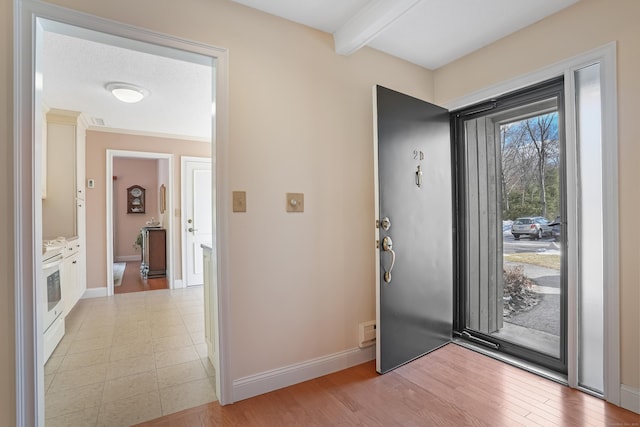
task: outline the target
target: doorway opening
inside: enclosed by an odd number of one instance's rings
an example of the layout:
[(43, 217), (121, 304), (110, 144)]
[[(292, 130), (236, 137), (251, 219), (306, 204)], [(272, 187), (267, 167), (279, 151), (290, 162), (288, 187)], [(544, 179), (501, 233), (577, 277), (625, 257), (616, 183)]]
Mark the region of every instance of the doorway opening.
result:
[[(112, 213), (107, 218), (107, 251), (112, 264), (107, 266), (107, 272), (112, 274), (111, 279), (107, 278), (108, 288), (107, 295), (161, 289), (174, 289), (174, 255), (172, 249), (174, 245), (173, 223), (167, 213), (172, 212), (174, 187), (173, 176), (173, 158), (172, 154), (115, 150), (107, 150), (106, 179), (112, 178), (111, 186), (106, 190), (107, 211)], [(140, 219), (138, 214), (128, 214), (129, 188), (137, 187), (138, 183), (149, 190), (145, 192), (145, 212), (149, 213)], [(143, 268), (151, 264), (152, 275), (143, 275)], [(151, 236), (153, 245), (147, 243)], [(121, 273), (119, 278), (116, 273)]]
[[(492, 104), (489, 100), (563, 76), (565, 85), (564, 100), (566, 117), (561, 121), (565, 128), (566, 212), (567, 223), (560, 225), (568, 246), (576, 249), (567, 252), (567, 375), (557, 375), (490, 349), (462, 340), (457, 341), (506, 361), (604, 398), (619, 406), (621, 399), (620, 376), (619, 281), (618, 170), (616, 78), (616, 43), (611, 43), (533, 72), (492, 86), (449, 103), (450, 111), (462, 111), (475, 104), (479, 112)], [(461, 334), (459, 317), (455, 317), (454, 334)], [(459, 235), (454, 241), (459, 246), (462, 240)], [(456, 275), (456, 283), (460, 282), (462, 276)], [(460, 292), (457, 285), (454, 292)]]
[[(475, 177), (472, 181), (467, 173), (465, 140), (459, 137), (452, 151), (454, 209), (455, 213), (452, 230), (454, 247), (450, 253), (455, 257), (450, 269), (435, 256), (421, 258), (444, 272), (454, 272), (454, 279), (435, 282), (453, 283), (454, 313), (453, 333), (455, 342), (581, 390), (603, 397), (618, 405), (620, 401), (618, 282), (617, 169), (615, 79), (615, 43), (534, 73), (505, 82), (456, 101), (450, 106), (453, 131), (465, 137), (465, 118), (474, 130), (473, 148)], [(504, 295), (497, 293), (503, 276), (495, 250), (503, 241), (505, 232), (518, 234), (518, 244), (548, 239), (548, 232), (532, 233), (533, 241), (523, 238), (524, 231), (510, 226), (503, 226), (495, 206), (500, 200), (502, 159), (496, 161), (500, 129), (486, 123), (503, 126), (519, 124), (526, 129), (525, 119), (535, 119), (528, 125), (533, 128), (536, 122), (548, 131), (557, 126), (558, 136), (565, 134), (567, 143), (556, 143), (561, 155), (551, 162), (562, 178), (554, 185), (562, 190), (564, 198), (554, 204), (560, 215), (560, 221), (546, 224), (565, 246), (573, 250), (553, 254), (561, 269), (559, 287), (541, 285), (536, 288), (566, 300), (559, 315), (561, 330), (555, 342), (560, 342), (560, 352), (543, 347), (533, 350), (512, 340), (501, 340), (493, 335), (505, 320), (498, 303), (505, 300)], [(381, 340), (381, 330), (386, 328), (379, 314), (382, 306), (383, 286), (389, 287), (397, 260), (407, 259), (399, 244), (392, 246), (387, 232), (396, 221), (377, 212), (376, 220), (377, 266), (376, 307), (377, 311), (376, 360), (379, 365), (385, 344)], [(412, 187), (420, 189), (425, 183), (423, 162), (437, 157), (419, 148), (409, 149), (398, 143), (404, 155), (414, 160), (413, 174), (406, 174), (407, 167), (396, 168), (400, 173), (392, 174), (389, 186), (395, 184), (406, 200), (418, 197), (407, 190)], [(432, 121), (423, 113), (414, 127), (407, 127), (409, 115), (403, 114), (399, 140), (429, 142), (435, 146), (436, 135), (447, 134), (446, 151), (450, 149), (448, 131), (431, 131), (431, 137), (413, 138), (403, 130), (427, 128)], [(467, 197), (473, 201), (474, 216), (482, 216), (483, 240), (477, 239), (475, 251), (467, 251)], [(435, 106), (405, 95), (389, 104), (396, 115), (399, 106), (415, 104), (415, 110)], [(394, 318), (417, 325), (416, 311), (406, 304), (393, 310)], [(465, 298), (471, 299), (472, 291), (477, 294), (471, 312), (480, 317), (468, 328)], [(467, 280), (467, 253), (474, 256), (479, 278)], [(490, 274), (492, 279), (491, 288), (480, 295), (478, 282)], [(523, 217), (522, 225), (547, 228), (535, 222), (536, 216)], [(487, 194), (493, 194), (494, 215), (489, 223)], [(374, 118), (379, 140), (381, 132), (380, 104)], [(444, 225), (430, 213), (413, 217)], [(435, 332), (442, 322), (423, 322), (428, 332)], [(433, 198), (429, 204), (445, 209), (452, 204)], [(375, 178), (376, 209), (383, 198), (377, 198), (381, 187)], [(403, 155), (392, 151), (385, 158), (401, 159)], [(379, 158), (381, 153), (374, 138), (374, 159)], [(484, 197), (479, 197), (479, 179), (483, 179)], [(446, 180), (428, 180), (442, 189)], [(528, 101), (515, 97), (510, 104), (507, 97), (522, 94)], [(433, 281), (434, 275), (421, 275), (424, 282)], [(431, 170), (445, 170), (441, 160)], [(488, 248), (493, 248), (493, 262), (489, 263)], [(373, 166), (376, 175), (380, 173), (378, 160)], [(564, 89), (553, 88), (554, 82), (564, 84)], [(396, 336), (408, 329), (395, 327)], [(428, 305), (424, 302), (417, 311), (421, 314)], [(476, 191), (466, 191), (470, 180)], [(474, 328), (496, 328), (482, 333)], [(487, 172), (492, 169), (493, 179), (489, 180)], [(434, 348), (426, 348), (419, 354), (424, 354)], [(488, 134), (494, 142), (487, 145)], [(447, 247), (443, 239), (439, 249)], [(488, 288), (488, 279), (482, 283)]]
[(564, 109), (564, 79), (559, 78), (500, 98), (480, 108), (474, 106), (454, 114), (456, 159), (458, 174), (458, 262), (459, 268), (456, 315), (456, 331), (466, 338), (563, 374), (567, 374), (567, 253), (566, 236), (561, 227), (566, 224)]
[[(44, 385), (42, 319), (38, 307), (41, 302), (37, 291), (42, 285), (42, 279), (37, 272), (42, 261), (41, 191), (42, 167), (42, 70), (37, 59), (42, 52), (42, 39), (40, 30), (44, 22), (59, 23), (79, 29), (89, 29), (105, 35), (114, 35), (135, 43), (142, 43), (160, 49), (166, 48), (176, 52), (201, 55), (217, 65), (210, 81), (216, 105), (207, 111), (211, 120), (212, 154), (216, 156), (219, 178), (226, 175), (227, 150), (226, 146), (227, 136), (228, 92), (227, 83), (227, 54), (226, 50), (144, 30), (44, 3), (26, 0), (17, 3), (14, 50), (21, 53), (14, 64), (16, 117), (16, 129), (14, 141), (16, 167), (19, 172), (16, 176), (15, 187), (29, 190), (16, 193), (15, 201), (16, 211), (16, 279), (16, 379), (17, 423), (21, 425), (44, 425)], [(231, 385), (229, 377), (229, 361), (227, 357), (226, 332), (228, 310), (222, 310), (219, 314), (217, 341), (218, 357), (216, 364), (216, 393), (223, 404), (231, 402)], [(218, 293), (222, 305), (228, 302), (228, 294), (222, 284), (228, 284), (227, 255), (219, 251), (212, 265), (219, 285), (213, 290)], [(215, 242), (226, 247), (227, 201), (222, 197), (216, 207), (216, 221), (222, 231)], [(228, 185), (225, 179), (215, 181), (216, 194), (227, 194)]]

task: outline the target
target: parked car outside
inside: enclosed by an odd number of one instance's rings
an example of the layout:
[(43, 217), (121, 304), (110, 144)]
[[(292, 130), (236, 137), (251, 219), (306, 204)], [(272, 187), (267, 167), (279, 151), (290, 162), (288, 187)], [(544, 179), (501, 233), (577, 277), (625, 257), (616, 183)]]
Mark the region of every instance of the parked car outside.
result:
[(513, 222), (511, 230), (514, 239), (519, 240), (521, 236), (525, 235), (532, 239), (540, 239), (545, 236), (551, 236), (553, 231), (548, 220), (543, 217), (524, 217), (518, 218)]

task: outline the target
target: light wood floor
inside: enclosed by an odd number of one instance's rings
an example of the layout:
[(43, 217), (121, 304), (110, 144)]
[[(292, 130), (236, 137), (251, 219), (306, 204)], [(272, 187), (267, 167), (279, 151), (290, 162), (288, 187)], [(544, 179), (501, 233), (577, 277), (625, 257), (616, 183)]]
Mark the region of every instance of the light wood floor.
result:
[(190, 409), (140, 424), (140, 427), (188, 427), (224, 425), (261, 426), (480, 426), (640, 426), (640, 416), (578, 391), (563, 386), (453, 344), (450, 344), (422, 358), (384, 375), (376, 375), (374, 361), (323, 377), (223, 407), (216, 402)]
[(117, 294), (146, 291), (148, 290), (169, 289), (168, 279), (166, 277), (160, 278), (148, 278), (147, 280), (143, 280), (140, 273), (140, 262), (134, 262), (128, 261), (126, 265), (122, 280), (121, 286), (114, 287), (114, 293)]

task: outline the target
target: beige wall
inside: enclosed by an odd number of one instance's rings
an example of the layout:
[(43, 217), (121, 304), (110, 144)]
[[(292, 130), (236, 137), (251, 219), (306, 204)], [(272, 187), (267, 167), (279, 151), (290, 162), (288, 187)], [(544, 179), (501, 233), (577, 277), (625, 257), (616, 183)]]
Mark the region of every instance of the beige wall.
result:
[[(371, 87), (375, 82), (429, 101), (435, 97), (431, 72), (366, 48), (347, 58), (334, 54), (331, 36), (221, 0), (169, 0), (113, 1), (57, 0), (51, 2), (114, 20), (230, 49), (230, 189), (247, 191), (248, 213), (231, 215), (230, 246), (233, 313), (233, 379), (354, 347), (357, 323), (374, 317)], [(638, 160), (638, 149), (631, 144), (638, 127), (630, 118), (635, 111), (630, 104), (639, 89), (631, 74), (637, 68), (637, 32), (629, 20), (639, 15), (634, 0), (618, 0), (615, 7), (605, 7), (608, 2), (583, 0), (581, 4), (486, 49), (436, 73), (437, 100), (444, 101), (614, 39), (620, 39), (621, 207), (621, 228), (632, 226), (631, 216), (639, 209), (632, 187), (639, 177), (633, 166)], [(638, 247), (637, 230), (622, 239), (623, 383), (637, 387), (638, 336), (637, 319)], [(0, 287), (0, 330), (6, 344), (0, 352), (0, 425), (14, 425), (14, 346), (10, 338), (13, 330), (13, 293), (10, 287)], [(7, 36), (0, 39), (0, 100), (0, 128), (9, 142), (11, 131), (11, 5), (0, 1), (1, 29)], [(8, 143), (0, 146), (1, 167), (0, 202), (11, 207), (12, 163)], [(305, 192), (305, 214), (287, 215), (284, 211), (284, 192)], [(11, 284), (13, 246), (9, 240), (2, 242), (0, 278)], [(12, 235), (11, 211), (1, 210), (0, 231)], [(91, 258), (105, 259), (104, 248), (98, 248)], [(522, 57), (523, 50), (537, 52), (534, 58)], [(582, 33), (574, 39), (565, 24)], [(105, 176), (102, 170), (87, 175)], [(98, 140), (107, 136), (95, 131)], [(162, 151), (154, 142), (152, 151)]]
[(640, 26), (637, 21), (640, 16), (640, 2), (636, 0), (582, 0), (577, 4), (472, 54), (435, 71), (435, 100), (440, 103), (445, 103), (469, 93), (516, 76), (524, 74), (613, 41), (618, 41), (618, 113), (619, 119), (620, 241), (620, 262), (621, 378), (623, 384), (636, 388), (640, 387), (640, 264), (640, 232), (636, 226), (640, 203), (637, 187), (640, 180), (640, 145), (638, 141), (640, 130), (638, 99), (640, 95)]
[[(180, 156), (210, 157), (211, 147), (209, 143), (157, 137), (121, 134), (95, 131), (88, 131), (86, 149), (86, 177), (95, 179), (95, 189), (87, 191), (86, 201), (87, 213), (87, 253), (91, 255), (87, 257), (87, 288), (94, 288), (105, 287), (107, 267), (106, 256), (106, 189), (104, 180), (106, 175), (106, 149), (173, 154), (174, 188), (174, 207), (179, 209), (180, 203)], [(174, 279), (181, 279), (181, 254), (180, 221), (179, 212), (174, 212), (172, 225), (174, 242), (173, 250), (175, 266)], [(158, 185), (158, 169), (156, 167), (153, 178), (155, 189), (147, 188), (147, 193), (152, 199), (157, 200)], [(154, 201), (154, 205), (149, 207), (153, 212), (148, 210), (144, 217), (145, 221), (153, 217), (167, 221), (171, 218), (168, 212), (166, 218), (159, 218), (157, 214), (157, 206)]]
[[(230, 190), (247, 190), (248, 213), (231, 215), (229, 234), (230, 269), (232, 308), (233, 379), (356, 347), (358, 323), (374, 318), (374, 267), (372, 165), (372, 84), (379, 83), (424, 99), (432, 98), (431, 72), (367, 48), (350, 57), (336, 56), (331, 35), (300, 26), (226, 1), (167, 1), (131, 1), (89, 2), (82, 0), (63, 0), (55, 2), (108, 18), (226, 48), (230, 50)], [(305, 192), (305, 213), (292, 215), (285, 212), (285, 192)]]
[[(114, 201), (114, 258), (136, 256), (140, 259), (140, 248), (134, 248), (133, 244), (140, 233), (140, 229), (145, 226), (147, 221), (159, 219), (158, 198), (159, 193), (158, 174), (159, 161), (155, 159), (149, 159), (118, 157), (113, 159), (113, 175), (117, 178), (113, 181)], [(134, 185), (138, 185), (145, 188), (145, 213), (127, 213), (128, 194), (127, 189)]]
[(13, 152), (12, 148), (13, 134), (13, 81), (12, 71), (13, 57), (13, 26), (12, 22), (13, 14), (12, 1), (0, 1), (0, 207), (0, 235), (5, 236), (0, 242), (0, 301), (0, 368), (0, 425), (15, 426), (15, 342), (13, 338), (15, 329), (14, 316), (14, 272), (13, 209)]

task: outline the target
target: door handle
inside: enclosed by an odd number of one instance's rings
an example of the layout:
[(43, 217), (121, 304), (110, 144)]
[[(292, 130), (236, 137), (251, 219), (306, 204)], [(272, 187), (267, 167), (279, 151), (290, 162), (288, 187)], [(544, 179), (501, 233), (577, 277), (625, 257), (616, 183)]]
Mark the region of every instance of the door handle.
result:
[(194, 232), (198, 230), (191, 227), (189, 227), (188, 230), (190, 232)]
[(391, 282), (391, 272), (393, 268), (395, 263), (396, 255), (392, 248), (393, 247), (393, 243), (390, 236), (386, 236), (382, 242), (382, 248), (384, 252), (389, 252), (391, 255), (391, 264), (388, 270), (384, 274), (384, 280), (387, 284)]

